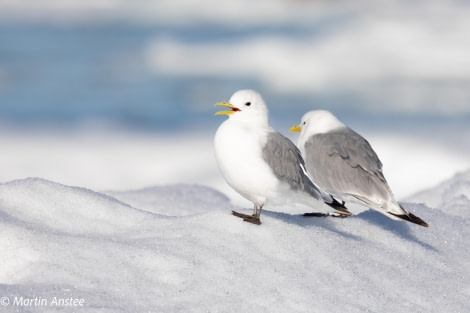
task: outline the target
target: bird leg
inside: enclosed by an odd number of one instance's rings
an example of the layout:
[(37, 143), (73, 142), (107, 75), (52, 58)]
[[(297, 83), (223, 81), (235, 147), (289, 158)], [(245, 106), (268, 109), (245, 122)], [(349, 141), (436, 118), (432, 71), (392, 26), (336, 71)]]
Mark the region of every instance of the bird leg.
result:
[(260, 219), (260, 217), (262, 206), (260, 206), (254, 205), (254, 213), (251, 215), (244, 214), (233, 211), (232, 212), (233, 215), (238, 217), (243, 218), (244, 221), (247, 222), (254, 224), (259, 225), (261, 224)]
[(330, 214), (324, 213), (315, 212), (313, 213), (304, 213), (303, 216), (306, 217), (326, 217)]
[(329, 216), (337, 218), (345, 218), (348, 216), (344, 214), (340, 214), (336, 215), (327, 213), (313, 212), (315, 213), (304, 213), (303, 216), (306, 217), (327, 217)]

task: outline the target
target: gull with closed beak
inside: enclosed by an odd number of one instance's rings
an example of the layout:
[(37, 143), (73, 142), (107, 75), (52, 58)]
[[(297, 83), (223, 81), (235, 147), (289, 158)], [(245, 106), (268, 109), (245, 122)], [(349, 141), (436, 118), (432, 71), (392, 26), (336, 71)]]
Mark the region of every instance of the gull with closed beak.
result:
[(378, 211), (393, 219), (400, 219), (423, 226), (428, 227), (427, 223), (417, 216), (405, 210), (395, 199), (382, 171), (382, 164), (377, 155), (367, 140), (340, 121), (330, 112), (324, 110), (315, 110), (304, 114), (299, 125), (292, 126), (289, 130), (300, 132), (297, 144), (305, 160), (307, 170), (317, 184), (326, 191), (341, 200), (354, 202)]

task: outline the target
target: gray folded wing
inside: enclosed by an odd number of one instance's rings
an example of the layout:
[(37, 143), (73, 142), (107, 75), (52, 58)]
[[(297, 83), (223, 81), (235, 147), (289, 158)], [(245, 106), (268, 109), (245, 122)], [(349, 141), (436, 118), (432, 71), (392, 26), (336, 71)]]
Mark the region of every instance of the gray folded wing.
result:
[(289, 184), (292, 190), (304, 192), (312, 196), (316, 199), (322, 198), (321, 191), (309, 178), (306, 173), (305, 163), (298, 148), (287, 138), (277, 132), (268, 133), (268, 138), (266, 144), (263, 148), (263, 158), (268, 163), (276, 177), (280, 180)]
[(371, 197), (375, 198), (380, 197), (386, 199), (390, 197), (390, 190), (382, 171), (382, 163), (366, 139), (347, 127), (324, 134), (318, 134), (309, 138), (305, 144), (305, 161), (310, 174), (314, 180), (320, 187), (333, 194), (344, 193), (362, 197)]

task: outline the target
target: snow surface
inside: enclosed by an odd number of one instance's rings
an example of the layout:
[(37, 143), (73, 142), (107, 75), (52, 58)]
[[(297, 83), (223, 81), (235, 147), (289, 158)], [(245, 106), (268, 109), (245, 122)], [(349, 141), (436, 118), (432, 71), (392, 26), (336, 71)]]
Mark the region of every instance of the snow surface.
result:
[(430, 207), (436, 208), (440, 208), (449, 214), (456, 215), (454, 216), (470, 217), (470, 170), (456, 174), (452, 179), (444, 182), (435, 187), (420, 192), (408, 198), (408, 201), (411, 201), (419, 203), (424, 203)]
[[(326, 218), (307, 218), (289, 213), (289, 208), (284, 208), (284, 212), (263, 211), (261, 227), (246, 223), (230, 214), (231, 209), (243, 210), (233, 205), (225, 195), (204, 185), (170, 185), (133, 191), (100, 193), (84, 188), (67, 186), (39, 178), (28, 178), (0, 184), (0, 264), (0, 296), (12, 300), (1, 312), (57, 312), (61, 311), (92, 312), (467, 312), (470, 307), (470, 265), (468, 203), (465, 208), (467, 215), (458, 216), (437, 208), (433, 209), (422, 204), (404, 203), (405, 207), (428, 222), (430, 229), (390, 219), (375, 211), (366, 211), (356, 216), (344, 219)], [(50, 307), (53, 297), (83, 299), (83, 307)], [(15, 297), (47, 299), (49, 306), (12, 306)], [(469, 184), (469, 173), (455, 177), (445, 186)], [(441, 200), (457, 199), (459, 194), (445, 193)], [(461, 188), (462, 195), (469, 199), (470, 189)], [(439, 194), (443, 186), (428, 193)]]

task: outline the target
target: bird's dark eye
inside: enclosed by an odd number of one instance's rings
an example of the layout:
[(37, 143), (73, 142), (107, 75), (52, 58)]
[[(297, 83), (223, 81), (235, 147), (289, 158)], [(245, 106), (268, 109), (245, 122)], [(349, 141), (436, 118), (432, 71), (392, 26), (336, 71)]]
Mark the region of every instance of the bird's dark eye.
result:
[(302, 124), (303, 125), (307, 124), (306, 123), (305, 120)]
[(245, 106), (251, 106), (251, 102), (247, 102), (246, 101)]

